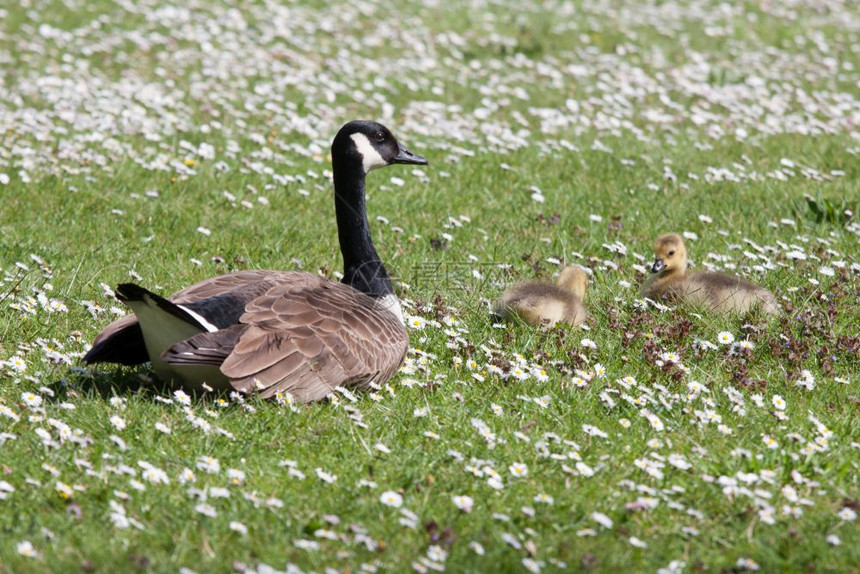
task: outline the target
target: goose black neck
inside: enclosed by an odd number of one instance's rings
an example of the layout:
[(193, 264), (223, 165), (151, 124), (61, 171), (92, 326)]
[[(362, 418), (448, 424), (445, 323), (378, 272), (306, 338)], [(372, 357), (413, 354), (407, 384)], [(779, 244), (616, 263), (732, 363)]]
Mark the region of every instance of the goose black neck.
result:
[(373, 297), (380, 297), (394, 293), (388, 274), (375, 249), (372, 239), (366, 213), (365, 184), (365, 172), (360, 162), (334, 162), (333, 169), (334, 174), (335, 206), (339, 241), (344, 264), (344, 277), (341, 281)]

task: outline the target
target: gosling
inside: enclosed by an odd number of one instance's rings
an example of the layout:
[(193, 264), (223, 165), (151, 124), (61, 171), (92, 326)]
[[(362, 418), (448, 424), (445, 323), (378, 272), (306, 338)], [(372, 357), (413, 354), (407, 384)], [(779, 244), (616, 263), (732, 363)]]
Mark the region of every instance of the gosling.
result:
[(674, 233), (661, 234), (656, 240), (654, 248), (656, 258), (651, 269), (651, 274), (642, 285), (641, 292), (643, 296), (654, 300), (681, 301), (723, 312), (744, 312), (755, 306), (760, 306), (762, 310), (769, 314), (779, 313), (779, 307), (773, 294), (764, 288), (738, 277), (712, 272), (686, 273), (687, 265), (687, 254), (682, 238)]
[(583, 304), (583, 297), (588, 284), (587, 274), (580, 266), (567, 266), (562, 271), (555, 285), (541, 282), (526, 282), (509, 287), (503, 294), (495, 306), (495, 314), (505, 320), (510, 320), (516, 317), (532, 325), (547, 324), (551, 327), (560, 322), (576, 326), (585, 321), (588, 316)]

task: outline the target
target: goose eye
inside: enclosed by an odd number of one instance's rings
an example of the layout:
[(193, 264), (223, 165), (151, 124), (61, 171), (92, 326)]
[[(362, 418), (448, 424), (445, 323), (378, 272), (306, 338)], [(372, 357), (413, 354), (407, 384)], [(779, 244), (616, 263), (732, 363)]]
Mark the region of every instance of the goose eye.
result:
[(668, 256), (670, 256), (670, 257), (674, 255), (675, 251), (673, 250), (668, 252)]
[(377, 132), (376, 136), (375, 137), (378, 142), (382, 142), (385, 140), (385, 136), (383, 132)]

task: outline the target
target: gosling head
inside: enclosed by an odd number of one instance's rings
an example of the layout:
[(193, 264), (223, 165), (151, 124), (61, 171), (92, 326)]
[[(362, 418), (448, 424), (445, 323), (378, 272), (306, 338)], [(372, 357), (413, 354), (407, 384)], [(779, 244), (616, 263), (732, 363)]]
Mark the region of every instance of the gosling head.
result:
[(557, 281), (557, 285), (573, 293), (582, 299), (589, 282), (587, 273), (581, 266), (567, 266), (561, 272)]
[(397, 163), (406, 164), (424, 165), (428, 164), (427, 159), (411, 152), (395, 138), (388, 128), (376, 121), (351, 121), (341, 128), (333, 141), (331, 149), (333, 161), (340, 159), (349, 159), (359, 165), (365, 174), (374, 169)]
[(656, 258), (651, 268), (652, 273), (679, 271), (683, 272), (686, 268), (687, 264), (687, 256), (685, 247), (682, 239), (678, 234), (672, 233), (667, 233), (659, 236), (655, 241), (654, 248)]

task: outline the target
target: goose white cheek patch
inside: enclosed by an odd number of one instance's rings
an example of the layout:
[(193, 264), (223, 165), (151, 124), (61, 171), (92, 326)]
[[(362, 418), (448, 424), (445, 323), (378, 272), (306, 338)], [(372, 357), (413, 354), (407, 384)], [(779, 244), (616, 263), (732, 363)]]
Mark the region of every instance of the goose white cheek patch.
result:
[(363, 167), (366, 174), (373, 169), (385, 166), (387, 163), (373, 146), (365, 135), (361, 133), (355, 133), (350, 136), (363, 160)]

